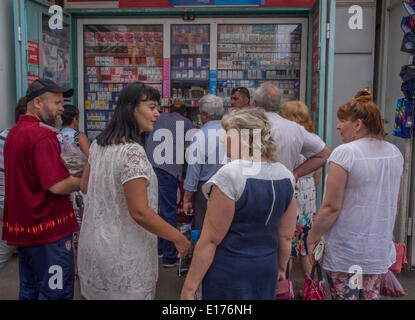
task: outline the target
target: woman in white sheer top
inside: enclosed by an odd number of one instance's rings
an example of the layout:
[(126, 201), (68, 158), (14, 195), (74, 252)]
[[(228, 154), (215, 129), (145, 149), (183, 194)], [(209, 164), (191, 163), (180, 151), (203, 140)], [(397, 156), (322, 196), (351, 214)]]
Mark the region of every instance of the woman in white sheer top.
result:
[[(372, 300), (379, 298), (381, 277), (396, 260), (396, 251), (392, 240), (395, 220), (397, 213), (401, 181), (403, 170), (403, 157), (397, 147), (382, 139), (383, 122), (379, 108), (373, 101), (369, 91), (361, 90), (352, 101), (339, 108), (337, 115), (340, 121), (337, 127), (341, 134), (344, 144), (334, 150), (328, 161), (329, 165), (325, 197), (307, 240), (311, 261), (314, 245), (324, 236), (325, 248), (322, 266), (327, 272), (330, 289), (333, 299)], [(358, 286), (350, 285), (352, 276), (357, 272), (362, 274)]]

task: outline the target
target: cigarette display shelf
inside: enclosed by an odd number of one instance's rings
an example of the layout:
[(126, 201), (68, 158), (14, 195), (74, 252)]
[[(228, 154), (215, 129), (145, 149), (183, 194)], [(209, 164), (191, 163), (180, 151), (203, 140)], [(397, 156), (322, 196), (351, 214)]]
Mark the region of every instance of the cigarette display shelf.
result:
[(209, 78), (210, 56), (210, 44), (209, 40), (210, 34), (210, 25), (171, 25), (171, 32), (172, 36), (171, 47), (171, 97), (173, 101), (179, 100), (183, 101), (184, 105), (186, 106), (188, 117), (196, 125), (201, 125), (198, 105), (200, 98), (209, 93)]
[(230, 98), (233, 87), (245, 87), (249, 90), (252, 98), (255, 89), (265, 82), (272, 82), (282, 90), (282, 101), (298, 99), (300, 94), (301, 58), (302, 47), (301, 42), (301, 36), (302, 32), (300, 24), (265, 24), (261, 25), (218, 25), (217, 81), (217, 94), (224, 99), (225, 109), (230, 110)]

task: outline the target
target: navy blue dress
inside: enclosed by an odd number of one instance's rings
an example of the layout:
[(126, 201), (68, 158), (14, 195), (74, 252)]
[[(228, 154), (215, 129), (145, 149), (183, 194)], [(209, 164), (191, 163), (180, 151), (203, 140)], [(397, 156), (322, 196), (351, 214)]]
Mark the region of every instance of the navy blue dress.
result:
[[(291, 173), (286, 168), (279, 164), (274, 164), (267, 170), (273, 170), (277, 169), (283, 172), (278, 179), (270, 180), (270, 173), (265, 179), (257, 178), (245, 178), (245, 187), (240, 197), (235, 203), (235, 212), (233, 221), (227, 234), (217, 248), (214, 259), (202, 282), (202, 295), (204, 300), (275, 300), (278, 276), (278, 231), (280, 219), (289, 206), (294, 192)], [(230, 180), (226, 183), (232, 183), (232, 176), (221, 175)], [(265, 177), (263, 173), (258, 176)], [(226, 171), (226, 167), (220, 170)]]

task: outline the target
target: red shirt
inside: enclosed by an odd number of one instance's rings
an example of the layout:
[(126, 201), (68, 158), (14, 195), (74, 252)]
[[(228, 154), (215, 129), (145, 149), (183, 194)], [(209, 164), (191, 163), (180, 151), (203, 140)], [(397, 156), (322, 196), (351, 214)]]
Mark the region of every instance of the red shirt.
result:
[(3, 240), (7, 240), (7, 245), (18, 246), (35, 246), (55, 242), (79, 230), (79, 226), (71, 203), (68, 195), (55, 195), (47, 189), (70, 176), (60, 156), (60, 145), (54, 132), (47, 128), (40, 126), (40, 121), (34, 117), (27, 115), (21, 115), (18, 122), (10, 131), (6, 139), (4, 151), (5, 169), (5, 192), (4, 213), (2, 230)]

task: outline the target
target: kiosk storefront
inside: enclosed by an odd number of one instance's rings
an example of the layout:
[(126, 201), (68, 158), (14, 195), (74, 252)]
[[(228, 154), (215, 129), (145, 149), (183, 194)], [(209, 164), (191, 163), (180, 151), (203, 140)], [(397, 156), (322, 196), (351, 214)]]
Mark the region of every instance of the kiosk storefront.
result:
[(331, 1), (298, 0), (294, 1), (262, 0), (227, 1), (201, 0), (197, 1), (175, 0), (142, 1), (126, 0), (97, 2), (73, 0), (65, 1), (62, 29), (49, 30), (48, 22), (56, 11), (48, 12), (52, 4), (39, 0), (15, 0), (17, 95), (22, 96), (30, 82), (39, 77), (47, 77), (63, 85), (70, 84), (76, 88), (73, 102), (80, 109), (81, 117), (80, 129), (85, 131), (90, 140), (99, 134), (111, 118), (116, 104), (117, 94), (128, 82), (141, 81), (158, 88), (162, 96), (160, 111), (168, 112), (170, 103), (174, 100), (183, 100), (188, 109), (189, 117), (198, 124), (198, 99), (209, 92), (223, 97), (226, 107), (230, 109), (230, 93), (233, 88), (241, 86), (246, 87), (252, 92), (261, 83), (270, 81), (282, 88), (284, 101), (299, 99), (306, 102), (311, 109), (317, 133), (324, 138), (325, 134), (327, 75), (326, 64), (330, 38), (327, 37), (327, 21), (334, 17), (330, 8)]

